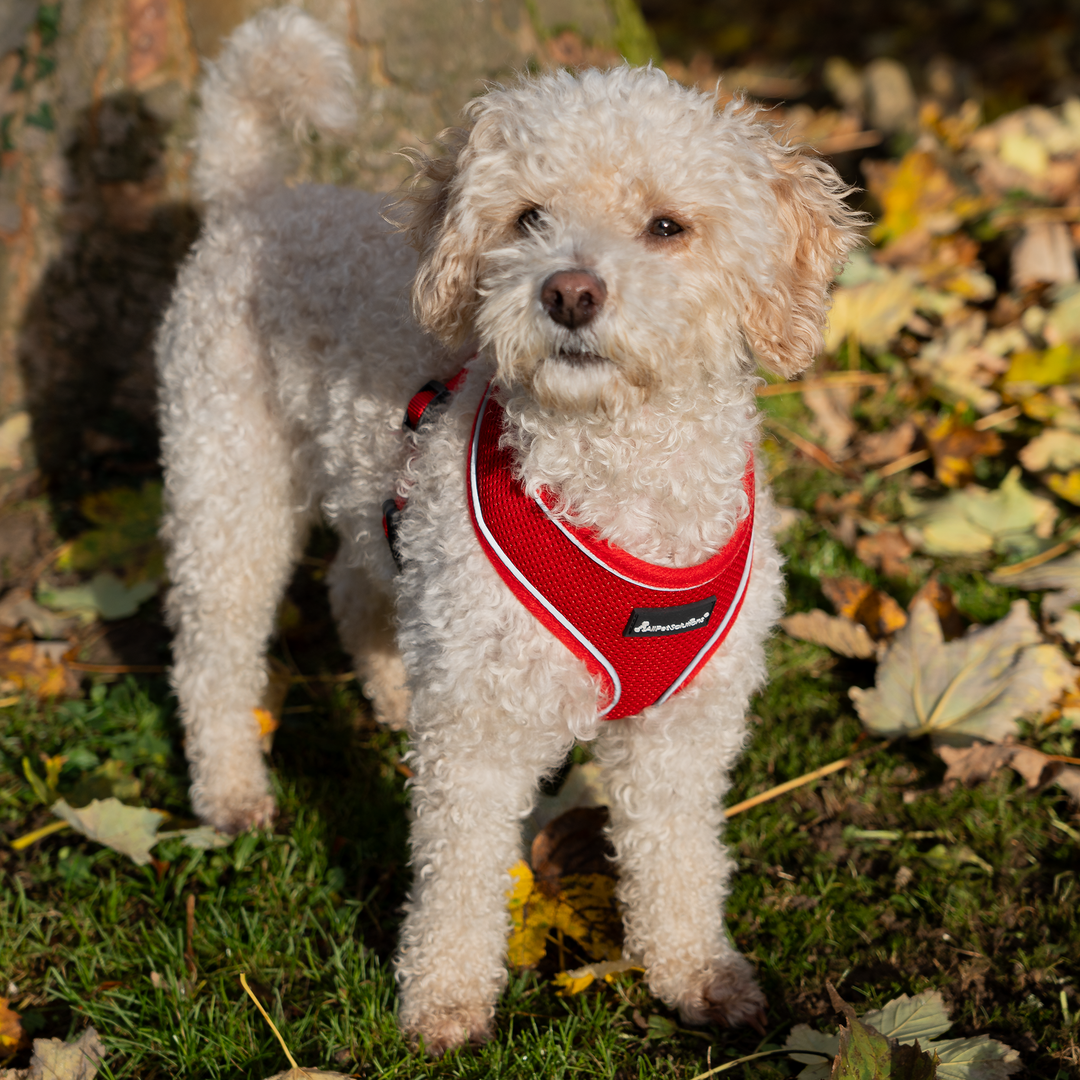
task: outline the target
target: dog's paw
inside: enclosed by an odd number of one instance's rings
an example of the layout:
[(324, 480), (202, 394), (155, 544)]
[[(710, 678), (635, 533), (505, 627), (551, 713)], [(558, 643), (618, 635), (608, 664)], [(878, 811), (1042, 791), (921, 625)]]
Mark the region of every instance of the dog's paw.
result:
[(493, 1009), (489, 1007), (468, 1008), (461, 1006), (434, 1009), (419, 1016), (404, 1025), (406, 1032), (415, 1046), (421, 1046), (431, 1057), (440, 1057), (446, 1052), (467, 1044), (480, 1044), (488, 1040), (492, 1033)]
[(192, 803), (194, 811), (201, 820), (222, 832), (234, 835), (250, 829), (268, 828), (276, 817), (276, 803), (263, 778), (263, 783), (241, 784), (222, 786), (196, 785), (192, 792)]
[(765, 1034), (767, 1001), (756, 983), (751, 965), (740, 955), (732, 953), (694, 980), (694, 984), (674, 1002), (684, 1023), (695, 1025), (713, 1023), (731, 1027), (748, 1025)]

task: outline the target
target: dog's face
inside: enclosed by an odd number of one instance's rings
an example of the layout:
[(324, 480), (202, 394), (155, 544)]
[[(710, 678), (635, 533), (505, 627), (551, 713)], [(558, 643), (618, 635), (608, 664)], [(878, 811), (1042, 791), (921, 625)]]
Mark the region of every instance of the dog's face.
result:
[(496, 357), (499, 383), (524, 386), (543, 405), (563, 412), (620, 411), (638, 406), (657, 392), (693, 392), (751, 365), (745, 340), (762, 363), (787, 377), (806, 367), (820, 347), (832, 275), (857, 238), (857, 219), (843, 202), (844, 187), (828, 165), (778, 144), (768, 128), (735, 106), (718, 113), (710, 97), (674, 84), (659, 70), (622, 67), (607, 73), (553, 74), (490, 93), (471, 105), (472, 128), (458, 133), (448, 157), (424, 165), (430, 184), (416, 199), (410, 234), (422, 256), (413, 295), (421, 323), (451, 344), (473, 335)]

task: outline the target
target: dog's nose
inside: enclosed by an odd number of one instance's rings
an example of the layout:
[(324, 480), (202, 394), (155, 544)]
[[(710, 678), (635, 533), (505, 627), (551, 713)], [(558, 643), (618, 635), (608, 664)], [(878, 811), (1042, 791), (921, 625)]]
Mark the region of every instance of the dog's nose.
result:
[(544, 282), (541, 292), (541, 303), (551, 319), (562, 326), (573, 329), (586, 325), (599, 313), (606, 299), (606, 288), (602, 280), (590, 272), (581, 270), (557, 271)]

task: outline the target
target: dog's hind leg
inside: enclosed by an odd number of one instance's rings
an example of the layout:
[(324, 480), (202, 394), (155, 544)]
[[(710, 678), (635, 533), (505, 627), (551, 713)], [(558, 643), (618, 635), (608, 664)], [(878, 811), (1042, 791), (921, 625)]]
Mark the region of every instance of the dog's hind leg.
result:
[(625, 953), (643, 958), (651, 991), (677, 1009), (686, 1023), (762, 1024), (765, 1000), (757, 986), (750, 965), (730, 944), (723, 924), (723, 908), (734, 863), (719, 838), (723, 823), (721, 799), (727, 788), (727, 773), (742, 748), (744, 695), (730, 683), (726, 686), (695, 684), (665, 704), (636, 717), (605, 725), (596, 750), (611, 797), (611, 830), (620, 876), (618, 895), (624, 905)]
[(371, 703), (376, 721), (396, 731), (405, 728), (409, 704), (406, 673), (395, 639), (393, 602), (386, 590), (373, 580), (371, 575), (350, 564), (344, 546), (332, 564), (328, 577), (331, 606), (343, 646), (353, 659), (362, 691)]
[[(231, 832), (267, 823), (273, 817), (274, 803), (260, 746), (260, 729), (255, 712), (266, 686), (265, 652), (279, 603), (304, 536), (308, 514), (298, 507), (297, 463), (288, 434), (272, 406), (269, 376), (251, 330), (240, 320), (225, 325), (217, 335), (192, 327), (181, 303), (171, 313), (158, 346), (165, 405), (162, 412), (167, 511), (162, 534), (167, 546), (167, 569), (172, 585), (166, 605), (174, 633), (172, 681), (178, 695), (192, 782), (190, 800), (200, 819)], [(202, 322), (214, 325), (213, 314), (203, 300)]]

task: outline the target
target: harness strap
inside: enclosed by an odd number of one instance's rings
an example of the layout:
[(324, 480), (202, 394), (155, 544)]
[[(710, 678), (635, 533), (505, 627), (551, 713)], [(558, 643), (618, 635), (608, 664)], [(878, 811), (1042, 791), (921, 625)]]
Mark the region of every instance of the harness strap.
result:
[[(437, 380), (430, 380), (410, 399), (403, 418), (402, 426), (406, 431), (418, 432), (422, 426), (435, 419), (441, 409), (449, 402), (451, 394), (461, 387), (468, 373), (464, 367), (445, 384)], [(399, 496), (384, 501), (382, 506), (383, 530), (395, 562), (399, 570), (402, 566), (397, 543), (401, 511), (405, 505), (405, 499)]]

